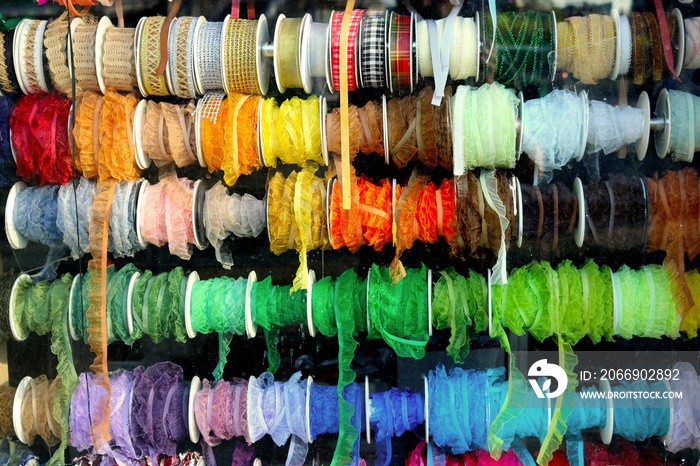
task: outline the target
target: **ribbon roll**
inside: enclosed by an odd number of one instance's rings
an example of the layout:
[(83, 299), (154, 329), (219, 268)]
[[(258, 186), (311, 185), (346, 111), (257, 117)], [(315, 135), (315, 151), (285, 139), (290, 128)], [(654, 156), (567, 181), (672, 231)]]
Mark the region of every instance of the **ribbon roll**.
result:
[(412, 91), (414, 80), (414, 63), (413, 50), (411, 41), (412, 37), (413, 21), (412, 16), (403, 16), (392, 12), (390, 18), (388, 34), (388, 52), (387, 57), (388, 63), (390, 90), (393, 92), (399, 92), (404, 89), (410, 88)]
[(204, 204), (204, 220), (207, 238), (215, 249), (217, 259), (225, 269), (230, 269), (233, 264), (233, 259), (229, 248), (224, 245), (224, 241), (228, 236), (245, 237), (258, 237), (265, 226), (265, 201), (257, 199), (249, 194), (235, 194), (229, 195), (227, 190), (223, 183), (219, 182), (206, 192)]
[[(359, 153), (384, 155), (383, 112), (381, 105), (375, 101), (370, 101), (362, 107), (357, 107), (351, 104), (348, 109), (349, 121), (349, 151), (351, 159), (354, 160), (355, 155)], [(329, 154), (341, 154), (341, 129), (340, 108), (336, 108), (326, 115), (326, 143)]]
[(106, 88), (112, 88), (119, 91), (132, 92), (138, 89), (138, 82), (136, 72), (135, 54), (134, 50), (135, 36), (136, 28), (127, 28), (110, 26), (105, 33), (103, 50), (104, 54), (102, 58), (102, 73)]
[(694, 155), (700, 148), (700, 98), (689, 93), (675, 90), (670, 90), (668, 93), (670, 112), (670, 119), (672, 123), (670, 131), (669, 150), (674, 160), (688, 162), (692, 162)]
[[(449, 100), (445, 98), (439, 106), (431, 105), (434, 97), (433, 88), (426, 87), (415, 97), (393, 98), (387, 103), (388, 141), (388, 146), (391, 159), (398, 168), (402, 168), (411, 161), (419, 161), (432, 170), (439, 165), (445, 169), (450, 169), (452, 165), (449, 155), (452, 144), (452, 136), (449, 130)], [(446, 93), (451, 94), (451, 88), (447, 87)]]
[(44, 46), (46, 50), (46, 59), (52, 86), (56, 91), (72, 97), (72, 83), (68, 65), (67, 54), (67, 43), (69, 23), (68, 17), (68, 13), (65, 12), (57, 18), (49, 22), (46, 28), (44, 36)]
[(303, 88), (301, 64), (300, 65), (301, 55), (302, 18), (288, 18), (280, 16), (276, 27), (275, 46), (274, 63), (276, 75), (278, 82), (278, 87), (282, 93), (288, 88)]
[(139, 61), (136, 65), (137, 72), (141, 79), (140, 84), (141, 91), (144, 97), (153, 96), (168, 96), (172, 94), (167, 82), (165, 74), (158, 75), (157, 70), (161, 61), (161, 50), (159, 45), (161, 40), (161, 31), (166, 17), (154, 16), (152, 17), (146, 17), (141, 20), (141, 25), (140, 36), (138, 41), (139, 47), (138, 53)]
[(356, 80), (356, 46), (362, 20), (366, 10), (362, 9), (355, 9), (350, 16), (350, 20), (347, 41), (347, 62), (345, 66), (340, 63), (341, 35), (341, 26), (343, 19), (343, 12), (339, 11), (334, 11), (331, 15), (329, 23), (330, 31), (330, 39), (331, 75), (332, 89), (340, 90), (340, 67), (343, 66), (347, 69), (348, 83), (348, 91), (353, 91), (357, 89), (358, 84)]
[(360, 73), (362, 86), (366, 88), (382, 88), (387, 87), (385, 62), (386, 58), (386, 21), (384, 12), (369, 10), (363, 16), (361, 22), (361, 28), (359, 34), (361, 47), (360, 64)]
[(569, 188), (561, 183), (533, 185), (521, 184), (522, 200), (522, 212), (523, 224), (522, 239), (524, 243), (532, 243), (542, 257), (548, 256), (554, 251), (558, 256), (561, 244), (570, 244), (574, 227), (578, 219), (579, 208), (578, 199)]
[(455, 176), (461, 176), (467, 171), (478, 167), (487, 168), (514, 168), (517, 156), (516, 149), (516, 128), (515, 121), (519, 101), (514, 92), (497, 83), (485, 84), (478, 88), (459, 86), (454, 97), (454, 113), (452, 117), (452, 139), (454, 147), (454, 157), (453, 168)]
[(197, 161), (196, 151), (195, 112), (196, 108), (193, 100), (185, 104), (174, 104), (149, 100), (147, 104), (142, 135), (143, 152), (154, 162), (156, 166), (161, 167), (174, 162), (179, 167), (186, 167)]
[(97, 77), (97, 70), (95, 60), (95, 53), (97, 24), (91, 23), (85, 23), (81, 21), (77, 25), (75, 29), (75, 33), (71, 35), (73, 41), (72, 46), (74, 73), (76, 84), (82, 91), (95, 91), (100, 92), (100, 89)]
[[(222, 62), (223, 81), (225, 90), (230, 94), (235, 93), (261, 95), (265, 93), (261, 87), (263, 84), (258, 81), (258, 72), (256, 63), (258, 54), (257, 47), (257, 39), (258, 20), (246, 20), (238, 18), (229, 17), (225, 24), (225, 28), (222, 32), (223, 51)], [(264, 91), (267, 87), (267, 77), (264, 77)]]
[(270, 250), (277, 255), (291, 249), (297, 250), (299, 254), (300, 265), (297, 271), (292, 289), (296, 291), (306, 284), (308, 271), (306, 252), (316, 249), (325, 249), (329, 248), (328, 232), (326, 226), (325, 204), (326, 190), (322, 179), (314, 175), (318, 168), (315, 164), (311, 164), (299, 172), (294, 171), (286, 178), (279, 172), (270, 180), (268, 195), (268, 229), (270, 236)]
[(199, 23), (199, 18), (193, 17), (181, 17), (173, 19), (170, 28), (168, 39), (168, 62), (174, 95), (181, 98), (186, 99), (196, 98), (197, 96), (195, 81), (194, 55), (196, 30)]
[(630, 21), (629, 17), (624, 15), (619, 15), (619, 28), (617, 31), (617, 37), (620, 42), (620, 56), (615, 58), (619, 61), (620, 68), (619, 71), (619, 75), (624, 76), (628, 75), (631, 67), (633, 50), (632, 43), (632, 37)]
[(220, 91), (224, 89), (223, 81), (221, 57), (220, 56), (223, 22), (208, 22), (204, 21), (199, 29), (196, 40), (195, 51), (196, 49), (195, 58), (197, 65), (196, 74), (198, 90), (201, 94), (205, 94), (209, 91)]
[(14, 36), (15, 32), (12, 29), (11, 31), (0, 33), (0, 89), (7, 94), (20, 91), (20, 89), (15, 69), (13, 50)]
[(633, 143), (642, 138), (645, 128), (644, 113), (642, 109), (625, 105), (619, 106), (612, 106), (600, 101), (592, 100), (589, 103), (588, 128), (587, 145), (586, 152), (590, 154), (602, 151), (607, 155), (625, 146)]
[[(586, 112), (583, 100), (572, 91), (556, 90), (542, 98), (525, 101), (523, 119), (528, 123), (524, 126), (523, 137), (523, 150), (535, 164), (537, 171), (536, 179), (538, 183), (550, 181), (554, 170), (560, 170), (572, 160), (580, 156), (583, 148), (584, 127)], [(590, 117), (589, 126), (598, 126), (594, 134), (600, 133), (607, 128), (603, 122), (594, 121)], [(602, 139), (588, 132), (588, 137), (594, 140)], [(613, 127), (610, 133), (617, 135)], [(606, 150), (611, 145), (606, 144)]]
[[(123, 95), (112, 89), (107, 89), (103, 99), (99, 118), (99, 163), (97, 169), (100, 181), (110, 180), (123, 181), (134, 181), (140, 178), (141, 172), (135, 160), (135, 148), (133, 138), (133, 125), (134, 111), (138, 101), (134, 93)], [(95, 125), (95, 115), (93, 113), (93, 125)], [(93, 126), (93, 135), (95, 130)]]
[[(565, 55), (558, 59), (568, 65), (566, 49), (559, 48), (554, 44), (556, 24), (551, 13), (542, 13), (530, 11), (524, 13), (504, 12), (498, 14), (494, 21), (484, 18), (484, 38), (494, 38), (491, 59), (485, 65), (489, 72), (494, 72), (494, 79), (501, 84), (518, 87), (530, 85), (538, 85), (542, 88), (547, 88), (555, 72), (554, 65), (555, 52)], [(612, 67), (615, 46), (613, 20), (606, 16), (604, 38), (613, 40), (605, 42), (608, 46), (602, 56), (595, 55), (589, 60), (601, 60), (600, 68)], [(584, 36), (590, 41), (599, 41), (601, 36), (592, 32)], [(591, 24), (590, 28), (596, 32), (601, 30)], [(589, 15), (589, 22), (593, 23), (595, 15)], [(579, 60), (589, 59), (588, 54)], [(597, 49), (590, 51), (595, 54)], [(609, 71), (603, 77), (610, 75)], [(608, 54), (612, 49), (612, 55)], [(562, 69), (566, 69), (562, 63)]]
[(694, 17), (684, 19), (685, 33), (685, 50), (683, 68), (686, 69), (695, 69), (700, 68), (700, 17)]
[(319, 100), (315, 95), (303, 100), (297, 97), (286, 100), (279, 106), (274, 98), (263, 99), (260, 114), (260, 126), (263, 158), (266, 166), (271, 167), (276, 167), (278, 162), (297, 165), (302, 167), (314, 163), (324, 165), (321, 142), (321, 126), (319, 110)]
[(190, 259), (192, 251), (192, 246), (195, 242), (192, 215), (192, 210), (194, 191), (194, 182), (185, 178), (178, 179), (173, 169), (165, 171), (161, 171), (159, 183), (147, 186), (139, 202), (138, 217), (139, 228), (144, 240), (153, 245), (160, 247), (167, 243), (170, 253), (186, 260)]
[[(47, 27), (48, 21), (32, 20), (26, 19), (22, 24), (18, 32), (20, 36), (12, 48), (18, 47), (18, 62), (15, 62), (15, 71), (22, 90), (25, 94), (35, 94), (41, 92), (51, 92), (50, 85), (48, 68), (44, 51), (44, 34)], [(92, 53), (94, 63), (94, 47)], [(76, 60), (79, 52), (76, 50)], [(76, 74), (77, 72), (77, 62), (76, 64)]]

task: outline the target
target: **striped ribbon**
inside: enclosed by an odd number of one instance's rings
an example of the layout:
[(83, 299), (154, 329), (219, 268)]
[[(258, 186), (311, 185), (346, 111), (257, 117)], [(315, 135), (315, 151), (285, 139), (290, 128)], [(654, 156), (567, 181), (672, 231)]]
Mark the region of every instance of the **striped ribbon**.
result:
[(399, 15), (392, 12), (389, 31), (389, 60), (391, 80), (391, 91), (395, 92), (400, 89), (410, 88), (412, 84), (412, 68), (411, 64), (412, 58), (411, 29), (411, 17)]
[(378, 11), (368, 11), (364, 16), (362, 20), (360, 35), (361, 51), (361, 76), (363, 88), (381, 88), (386, 87), (385, 64), (386, 34), (386, 30), (385, 13)]

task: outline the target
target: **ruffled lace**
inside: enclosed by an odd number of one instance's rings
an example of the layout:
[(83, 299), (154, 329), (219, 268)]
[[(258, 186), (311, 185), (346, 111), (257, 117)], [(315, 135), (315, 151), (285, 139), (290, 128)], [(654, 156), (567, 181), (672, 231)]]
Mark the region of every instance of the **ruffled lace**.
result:
[(100, 118), (99, 135), (99, 159), (98, 172), (100, 180), (114, 179), (118, 181), (134, 181), (140, 178), (142, 172), (136, 163), (132, 128), (135, 108), (138, 103), (138, 99), (134, 93), (123, 95), (112, 89), (108, 89), (105, 94)]
[(99, 128), (101, 120), (101, 112), (103, 103), (103, 99), (102, 95), (94, 91), (87, 91), (80, 96), (76, 102), (75, 111), (75, 120), (73, 132), (77, 152), (76, 157), (76, 168), (82, 171), (84, 176), (88, 178), (94, 178), (98, 175), (99, 155)]
[(258, 111), (260, 97), (231, 93), (222, 104), (222, 108), (229, 107), (226, 116), (223, 148), (224, 153), (220, 168), (224, 173), (224, 180), (227, 185), (233, 186), (241, 175), (247, 175), (260, 168), (258, 153), (256, 132)]

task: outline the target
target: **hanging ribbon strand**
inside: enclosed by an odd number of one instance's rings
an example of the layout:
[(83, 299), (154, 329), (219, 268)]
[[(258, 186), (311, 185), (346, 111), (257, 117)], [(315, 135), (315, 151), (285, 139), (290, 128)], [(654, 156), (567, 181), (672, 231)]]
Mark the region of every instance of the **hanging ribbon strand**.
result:
[(276, 167), (278, 162), (297, 165), (302, 167), (312, 163), (324, 165), (321, 143), (321, 129), (318, 97), (312, 96), (306, 99), (296, 97), (286, 100), (279, 106), (274, 98), (263, 99), (260, 115), (260, 126), (263, 157), (266, 167)]

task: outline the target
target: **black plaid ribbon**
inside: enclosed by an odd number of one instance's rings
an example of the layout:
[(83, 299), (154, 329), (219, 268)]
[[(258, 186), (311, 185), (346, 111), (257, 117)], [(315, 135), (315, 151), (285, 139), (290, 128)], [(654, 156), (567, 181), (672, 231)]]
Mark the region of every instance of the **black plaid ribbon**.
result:
[(360, 34), (361, 46), (361, 65), (362, 81), (365, 88), (382, 88), (386, 87), (385, 69), (385, 49), (386, 45), (385, 22), (385, 13), (378, 11), (368, 11), (363, 17)]

